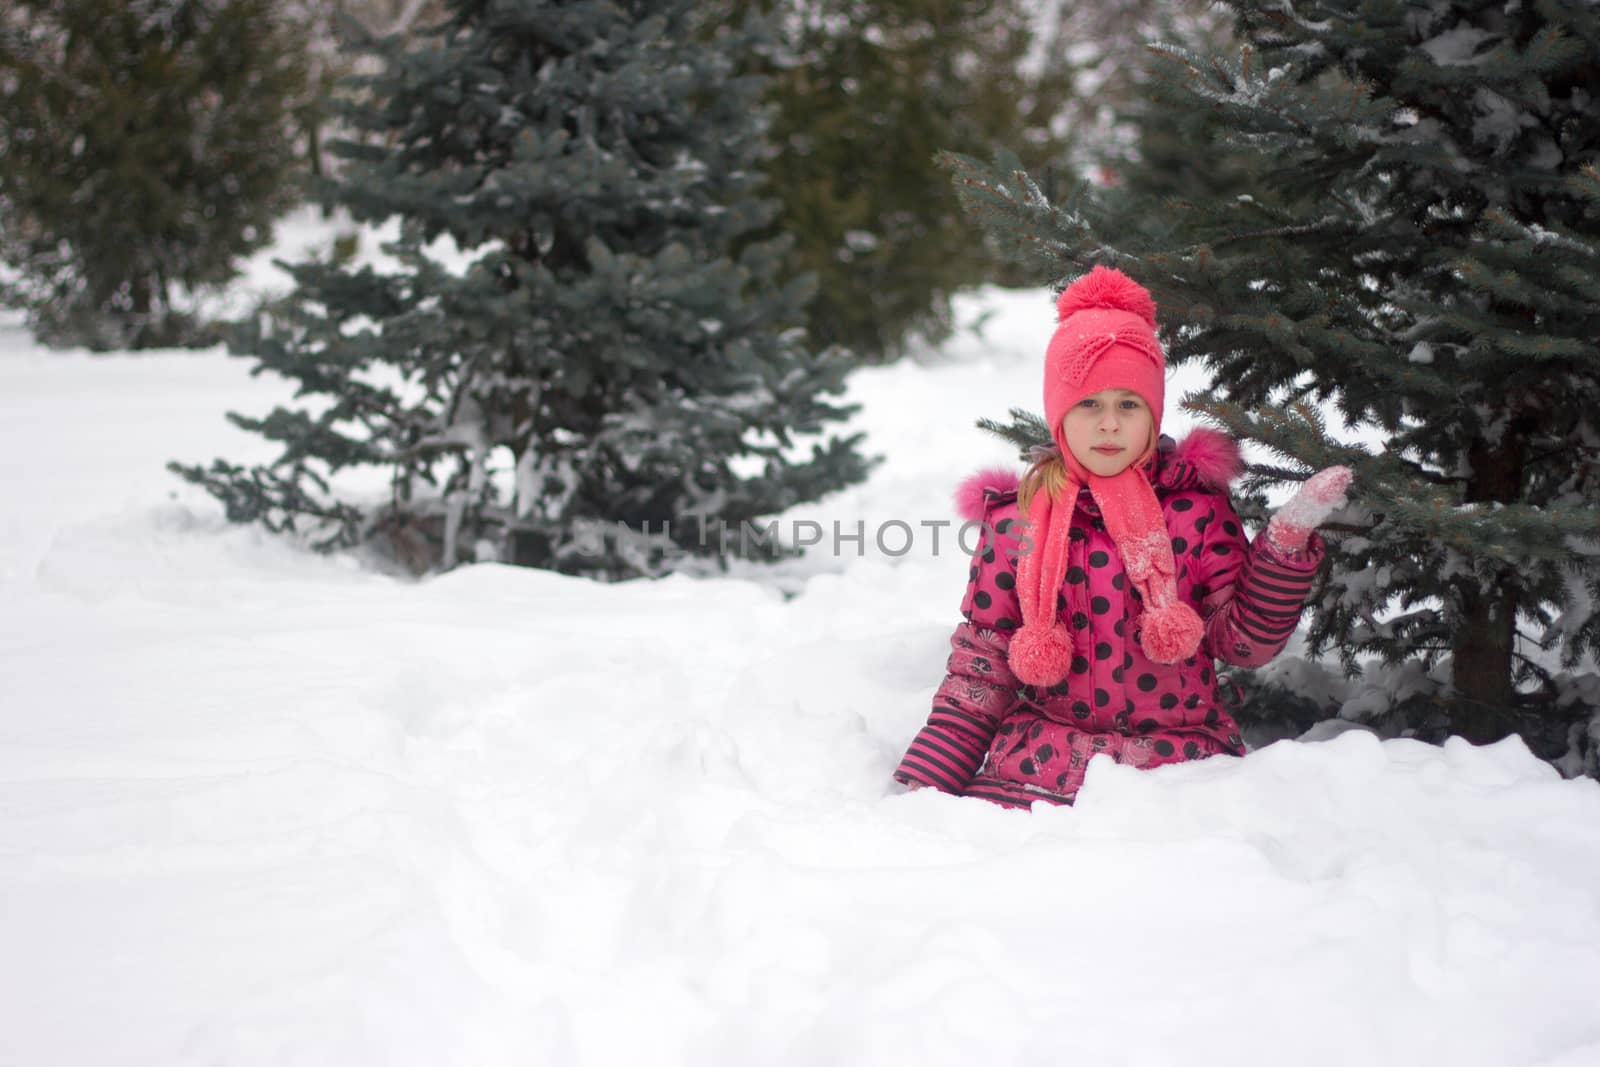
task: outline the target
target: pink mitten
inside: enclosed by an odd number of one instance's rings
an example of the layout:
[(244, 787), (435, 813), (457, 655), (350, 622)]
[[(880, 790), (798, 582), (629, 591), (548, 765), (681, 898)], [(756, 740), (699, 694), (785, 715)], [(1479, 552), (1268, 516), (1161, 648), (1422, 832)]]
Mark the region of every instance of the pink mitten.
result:
[(1311, 532), (1325, 521), (1329, 514), (1346, 503), (1344, 493), (1352, 478), (1350, 468), (1334, 466), (1319, 472), (1304, 482), (1296, 495), (1274, 514), (1268, 524), (1266, 533), (1273, 546), (1282, 551), (1296, 553), (1303, 551)]

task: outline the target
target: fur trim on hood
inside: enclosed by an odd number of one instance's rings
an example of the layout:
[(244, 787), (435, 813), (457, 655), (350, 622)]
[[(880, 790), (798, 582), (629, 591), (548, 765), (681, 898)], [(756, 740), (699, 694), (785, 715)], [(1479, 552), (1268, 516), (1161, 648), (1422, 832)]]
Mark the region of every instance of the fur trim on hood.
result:
[[(1192, 430), (1181, 443), (1164, 436), (1158, 441), (1156, 471), (1151, 483), (1157, 488), (1172, 491), (1200, 488), (1224, 492), (1244, 469), (1238, 443), (1225, 433), (1203, 427)], [(995, 467), (978, 471), (961, 482), (953, 496), (957, 513), (968, 521), (982, 521), (989, 506), (999, 498), (1016, 492), (1020, 481), (1018, 473), (1012, 469)]]

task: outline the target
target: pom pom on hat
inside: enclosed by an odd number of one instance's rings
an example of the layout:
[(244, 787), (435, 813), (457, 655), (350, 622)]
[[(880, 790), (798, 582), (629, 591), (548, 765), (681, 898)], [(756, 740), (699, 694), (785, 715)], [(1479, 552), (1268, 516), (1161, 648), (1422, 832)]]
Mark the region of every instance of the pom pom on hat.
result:
[(1058, 321), (1063, 321), (1078, 311), (1100, 308), (1126, 311), (1143, 318), (1153, 329), (1156, 323), (1156, 305), (1147, 290), (1121, 271), (1097, 265), (1088, 273), (1067, 287), (1057, 299)]

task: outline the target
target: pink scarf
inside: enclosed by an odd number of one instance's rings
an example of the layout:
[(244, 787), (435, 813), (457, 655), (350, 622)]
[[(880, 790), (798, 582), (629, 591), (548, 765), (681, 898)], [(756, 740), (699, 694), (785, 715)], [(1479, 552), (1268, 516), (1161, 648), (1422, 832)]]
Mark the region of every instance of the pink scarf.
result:
[(1057, 599), (1065, 579), (1071, 518), (1080, 486), (1087, 485), (1116, 544), (1129, 580), (1142, 596), (1143, 612), (1136, 623), (1139, 643), (1152, 662), (1171, 663), (1193, 656), (1203, 635), (1204, 625), (1193, 609), (1177, 597), (1174, 556), (1163, 512), (1144, 470), (1153, 450), (1115, 476), (1101, 477), (1086, 470), (1058, 440), (1069, 476), (1059, 498), (1041, 490), (1033, 496), (1027, 518), (1033, 548), (1019, 558), (1017, 591), (1022, 613), (1022, 626), (1009, 643), (1008, 660), (1016, 676), (1024, 683), (1045, 686), (1057, 683), (1068, 674), (1073, 656), (1072, 638), (1057, 616)]

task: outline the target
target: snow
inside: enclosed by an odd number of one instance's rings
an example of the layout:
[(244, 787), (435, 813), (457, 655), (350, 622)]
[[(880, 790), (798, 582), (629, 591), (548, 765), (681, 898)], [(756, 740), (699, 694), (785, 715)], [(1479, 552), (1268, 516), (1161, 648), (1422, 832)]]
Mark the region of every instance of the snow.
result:
[[(946, 347), (851, 379), (869, 449), (887, 457), (870, 482), (782, 516), (870, 533), (862, 542), (776, 567), (612, 586), (486, 562), (420, 583), (382, 574), (356, 556), (317, 557), (253, 528), (230, 527), (209, 497), (163, 470), (166, 460), (259, 462), (272, 450), (222, 417), (287, 400), (291, 386), (214, 352), (95, 357), (36, 349), (10, 316), (0, 331), (0, 773), (0, 1063), (77, 1065), (972, 1064), (1064, 1059), (1095, 1065), (1415, 1064), (1588, 1067), (1600, 1056), (1600, 782), (1563, 779), (1520, 744), (1426, 746), (1329, 726), (1248, 754), (1141, 772), (1096, 760), (1076, 806), (1019, 813), (932, 792), (893, 793), (886, 780), (941, 680), (968, 563), (947, 530), (935, 552), (925, 524), (954, 519), (948, 495), (971, 469), (1015, 458), (971, 423), (1036, 401), (1039, 357), (1054, 314), (1050, 294), (984, 291), (960, 305), (966, 328)], [(1183, 433), (1180, 397), (1199, 380), (1187, 369), (1169, 384), (1169, 431)]]
[(1490, 38), (1490, 33), (1480, 27), (1460, 24), (1425, 41), (1418, 47), (1440, 66), (1464, 65), (1475, 62), (1484, 42)]

